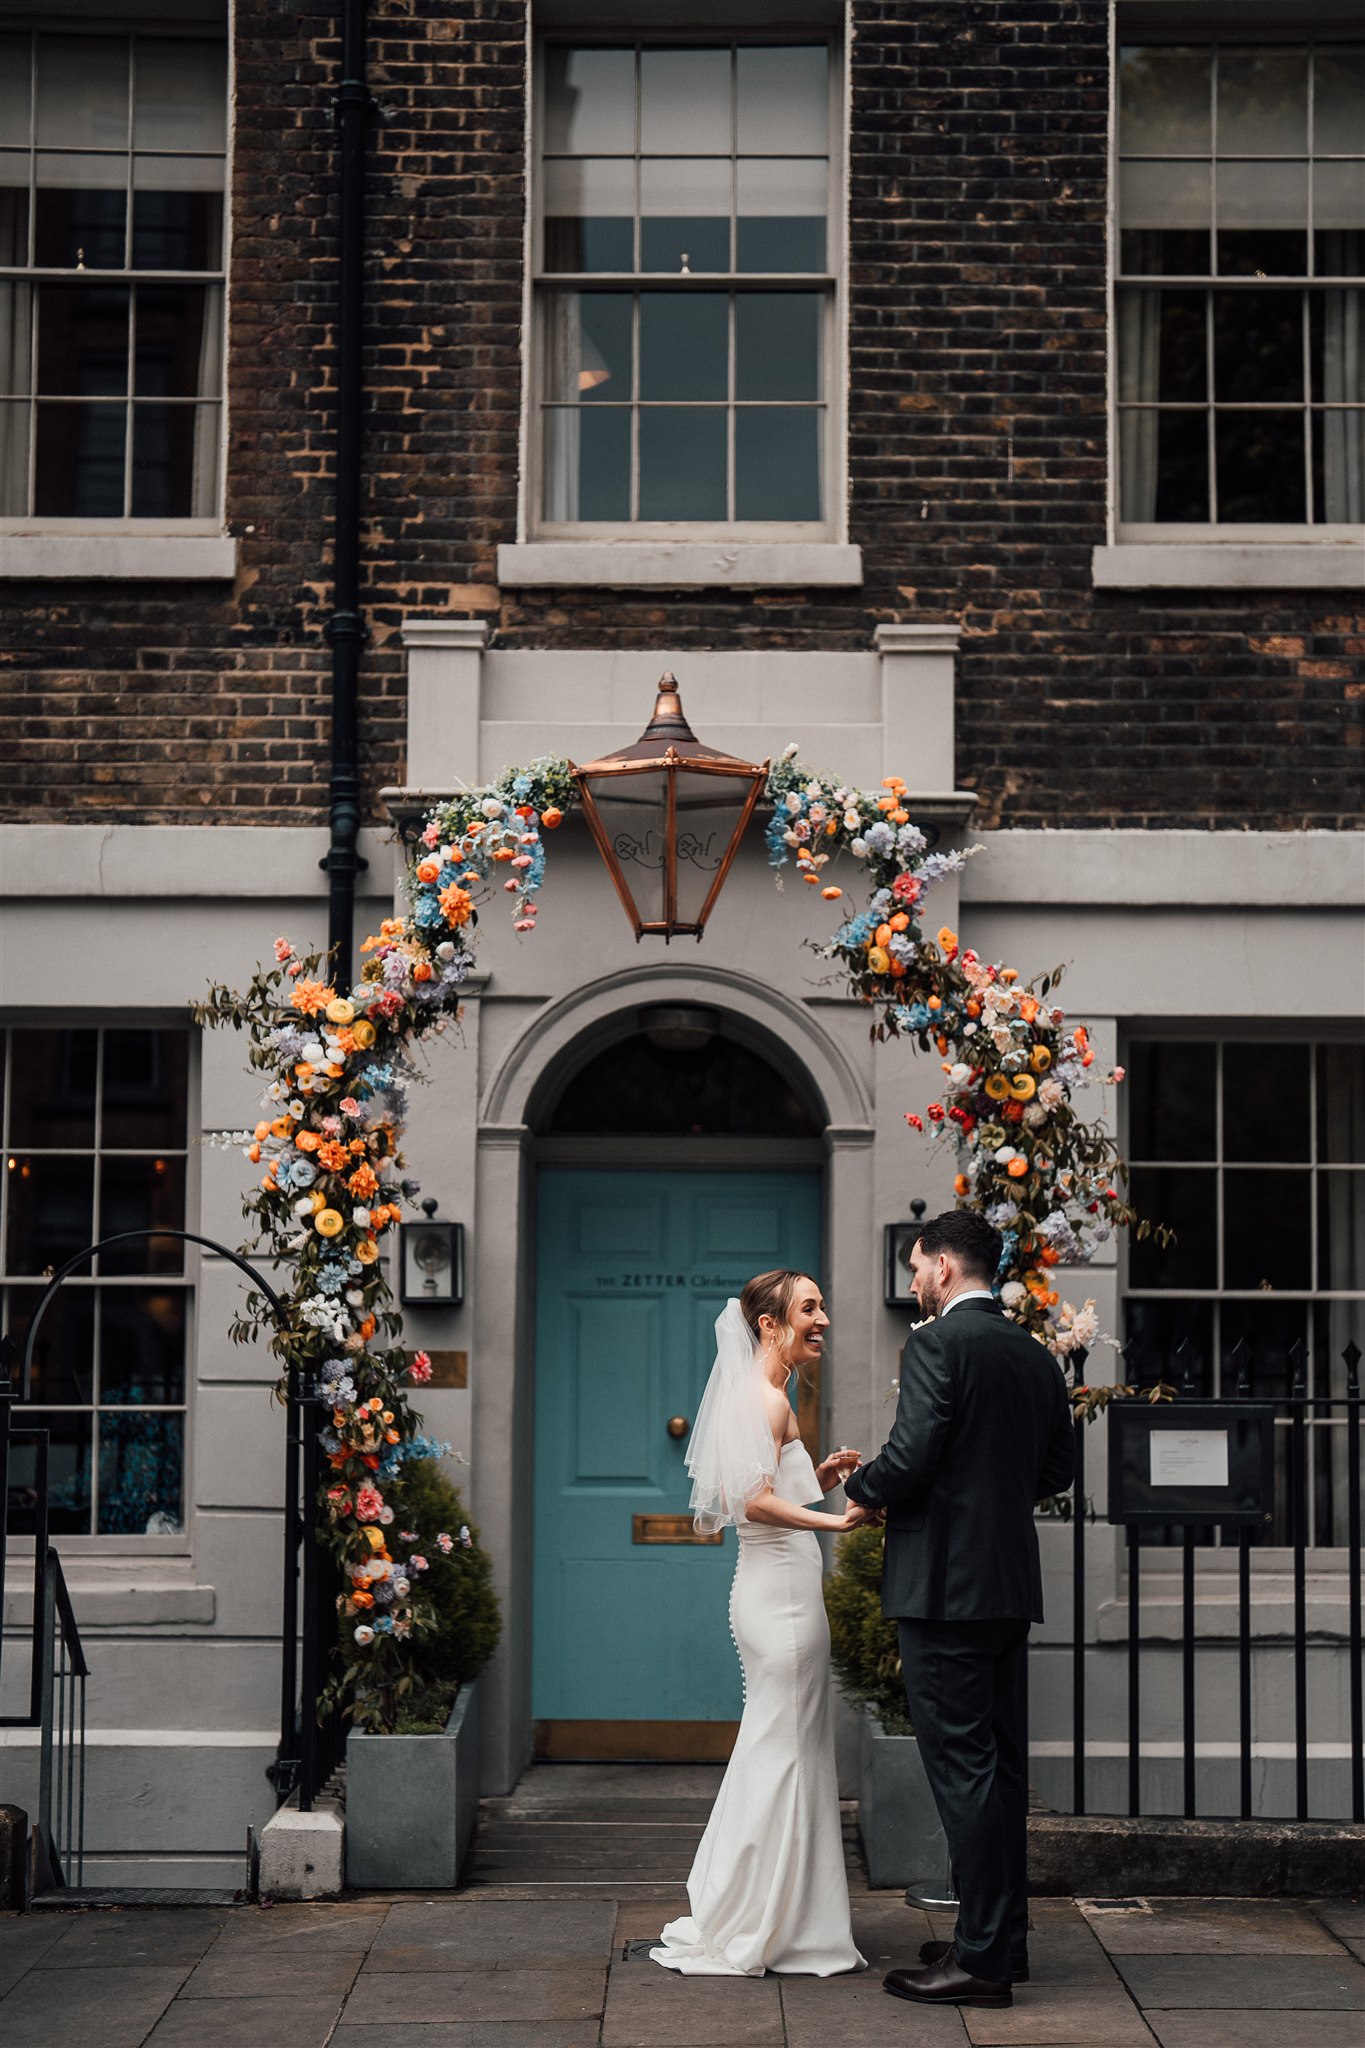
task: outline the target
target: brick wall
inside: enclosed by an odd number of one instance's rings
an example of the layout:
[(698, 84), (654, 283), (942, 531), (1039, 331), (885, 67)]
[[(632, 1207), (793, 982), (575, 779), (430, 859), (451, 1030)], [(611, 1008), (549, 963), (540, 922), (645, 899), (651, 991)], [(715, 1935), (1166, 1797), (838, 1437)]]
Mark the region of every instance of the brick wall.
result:
[[(370, 790), (403, 777), (401, 616), (412, 610), (488, 617), (504, 646), (865, 648), (877, 621), (961, 619), (959, 781), (982, 792), (982, 824), (1333, 826), (1358, 822), (1365, 609), (1343, 595), (1093, 592), (1089, 550), (1105, 538), (1105, 200), (1107, 87), (1105, 9), (1091, 0), (857, 2), (852, 72), (850, 535), (865, 548), (866, 586), (852, 593), (499, 593), (494, 549), (515, 535), (522, 281), (524, 18), (520, 0), (373, 0), (370, 83), (384, 110), (371, 152), (365, 594), (372, 636), (363, 665), (365, 770)], [(334, 166), (329, 98), (339, 56), (331, 16), (311, 0), (239, 0), (230, 355), (229, 523), (241, 539), (238, 586), (7, 585), (1, 630), (4, 815), (145, 821), (315, 819), (322, 813), (326, 748), (329, 432), (324, 408), (333, 373)]]

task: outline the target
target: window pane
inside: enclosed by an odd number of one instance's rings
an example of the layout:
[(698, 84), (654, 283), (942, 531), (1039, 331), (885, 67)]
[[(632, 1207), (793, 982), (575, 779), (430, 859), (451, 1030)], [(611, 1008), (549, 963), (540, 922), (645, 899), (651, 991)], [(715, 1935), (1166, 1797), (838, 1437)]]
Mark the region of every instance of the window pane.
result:
[(1124, 410), (1119, 414), (1121, 519), (1132, 522), (1208, 522), (1210, 515), (1206, 414), (1147, 410)]
[(1218, 1285), (1216, 1230), (1217, 1204), (1217, 1175), (1214, 1169), (1146, 1168), (1133, 1168), (1130, 1178), (1130, 1196), (1140, 1218), (1175, 1230), (1177, 1239), (1163, 1248), (1154, 1237), (1130, 1239), (1130, 1284), (1135, 1288), (1214, 1288)]
[(736, 297), (736, 396), (742, 400), (815, 400), (822, 395), (821, 341), (823, 301), (819, 294), (754, 292)]
[(1314, 518), (1317, 522), (1359, 524), (1365, 520), (1365, 411), (1328, 410), (1313, 416)]
[[(85, 1405), (94, 1402), (94, 1347), (96, 1291), (73, 1283), (64, 1286), (49, 1302), (38, 1328), (31, 1371), (31, 1399), (38, 1404)], [(44, 1291), (40, 1285), (26, 1288), (9, 1287), (5, 1298), (6, 1327), (19, 1351), (10, 1380), (17, 1398), (21, 1387), (20, 1368), (33, 1314)]]
[(98, 1039), (95, 1029), (15, 1029), (11, 1035), (11, 1064), (9, 1143), (13, 1146), (76, 1148), (94, 1145)]
[(1128, 1104), (1128, 1154), (1135, 1160), (1213, 1160), (1216, 1155), (1216, 1048), (1213, 1043), (1136, 1041), (1128, 1048), (1127, 1077), (1122, 1092)]
[[(1226, 1043), (1223, 1055), (1223, 1158), (1230, 1161), (1307, 1161), (1310, 1156), (1310, 1049), (1305, 1043)], [(1266, 1105), (1274, 1104), (1274, 1116), (1265, 1115)]]
[(601, 776), (588, 784), (606, 836), (617, 859), (641, 922), (658, 923), (664, 916), (664, 853), (658, 834), (659, 821), (665, 798), (665, 776), (661, 772), (626, 776)]
[(547, 408), (545, 415), (545, 468), (544, 517), (551, 521), (622, 521), (630, 519), (630, 414), (627, 408)]
[(183, 1464), (183, 1418), (180, 1414), (123, 1412), (100, 1415), (98, 1534), (176, 1534), (182, 1527), (181, 1477)]
[(0, 403), (0, 516), (24, 516), (28, 509), (29, 442), (31, 430), (31, 408), (25, 403)]
[(641, 162), (641, 268), (647, 271), (726, 271), (730, 266), (731, 167), (729, 162), (669, 157)]
[(29, 159), (18, 152), (0, 152), (0, 264), (19, 266), (28, 262)]
[(554, 44), (546, 50), (546, 151), (553, 153), (632, 153), (635, 145), (635, 61), (633, 49), (579, 49)]
[(185, 1143), (188, 1052), (189, 1042), (186, 1032), (148, 1029), (107, 1029), (104, 1034), (103, 1094), (101, 1140), (106, 1148), (127, 1149), (152, 1146), (183, 1147)]
[(1307, 1289), (1312, 1286), (1311, 1241), (1312, 1176), (1307, 1171), (1230, 1168), (1224, 1171), (1224, 1287), (1236, 1290), (1264, 1290)]
[(1130, 1300), (1124, 1305), (1125, 1353), (1122, 1370), (1124, 1379), (1133, 1377), (1138, 1385), (1149, 1386), (1161, 1380), (1174, 1381), (1179, 1371), (1174, 1357), (1181, 1344), (1189, 1343), (1207, 1368), (1213, 1353), (1213, 1306), (1212, 1302), (1175, 1300)]
[(27, 395), (31, 388), (32, 365), (31, 346), (32, 286), (0, 281), (0, 365), (4, 373), (4, 395)]
[(724, 409), (674, 408), (657, 407), (641, 411), (639, 427), (640, 464), (639, 513), (640, 520), (723, 520), (726, 516), (726, 415)]
[(134, 159), (132, 265), (136, 269), (173, 270), (218, 269), (222, 262), (223, 190), (224, 167), (221, 159), (197, 157), (138, 158)]
[(39, 154), (36, 159), (34, 224), (35, 260), (40, 267), (121, 269), (126, 261), (127, 159), (123, 156)]
[(554, 160), (545, 163), (545, 267), (551, 271), (631, 271), (634, 267), (635, 170), (633, 163), (604, 159)]
[(1210, 268), (1211, 174), (1207, 163), (1124, 163), (1120, 166), (1121, 269), (1134, 274), (1206, 274)]
[(679, 778), (676, 793), (677, 851), (676, 874), (676, 915), (681, 922), (696, 922), (715, 882), (737, 820), (752, 787), (746, 779), (709, 775)]
[(731, 54), (729, 49), (643, 49), (640, 58), (640, 148), (651, 153), (690, 154), (728, 154), (732, 146), (731, 103)]
[(658, 292), (641, 297), (639, 310), (640, 332), (639, 390), (642, 400), (689, 400), (725, 399), (728, 388), (728, 298), (722, 293)]
[(30, 77), (30, 38), (25, 35), (0, 35), (0, 145), (27, 146), (31, 138)]
[(134, 392), (139, 397), (216, 397), (221, 389), (221, 289), (186, 285), (167, 288), (143, 286), (135, 294)]
[(1220, 402), (1253, 402), (1300, 401), (1304, 394), (1302, 297), (1298, 291), (1272, 291), (1214, 292), (1213, 302), (1214, 396)]
[(1318, 1047), (1317, 1102), (1319, 1159), (1329, 1162), (1365, 1162), (1365, 1045), (1328, 1046)]
[(126, 287), (44, 284), (39, 291), (38, 324), (37, 389), (40, 394), (90, 397), (126, 394), (128, 379), (128, 328), (130, 295)]
[(40, 405), (36, 410), (37, 432), (35, 459), (34, 513), (39, 516), (101, 518), (124, 516), (126, 406), (67, 404)]
[(218, 406), (139, 404), (134, 408), (131, 512), (134, 517), (188, 518), (212, 516), (218, 500), (219, 410)]
[[(57, 1410), (24, 1410), (22, 1426), (45, 1429), (49, 1434), (48, 1463), (49, 1532), (54, 1536), (90, 1534), (92, 1420), (88, 1413)], [(35, 1497), (37, 1454), (35, 1446), (17, 1442), (12, 1448), (9, 1482), (9, 1529), (11, 1534), (36, 1534)]]
[(49, 1268), (58, 1266), (93, 1242), (93, 1161), (88, 1158), (56, 1156), (10, 1151), (6, 1157), (6, 1270), (13, 1275), (41, 1275)]
[(1295, 413), (1219, 412), (1215, 423), (1219, 523), (1292, 523), (1306, 520), (1303, 415)]
[[(1314, 263), (1318, 275), (1365, 275), (1365, 161), (1320, 163), (1314, 166), (1313, 208), (1314, 226)], [(1365, 130), (1365, 102), (1360, 116)]]
[(827, 264), (828, 171), (825, 159), (787, 159), (742, 160), (737, 167), (738, 218), (737, 237), (737, 268), (756, 272), (823, 271)]
[(1318, 1228), (1318, 1287), (1328, 1291), (1365, 1291), (1365, 1171), (1339, 1170), (1317, 1174)]
[(121, 1288), (100, 1289), (100, 1399), (107, 1404), (177, 1404), (184, 1399), (187, 1294), (179, 1291), (145, 1292)]
[(1277, 1300), (1273, 1295), (1257, 1301), (1224, 1301), (1220, 1308), (1220, 1355), (1224, 1393), (1234, 1393), (1238, 1368), (1232, 1357), (1239, 1342), (1245, 1342), (1250, 1353), (1249, 1372), (1253, 1396), (1263, 1398), (1286, 1396), (1291, 1390), (1292, 1372), (1288, 1358), (1294, 1343), (1307, 1341), (1308, 1329), (1307, 1304)]
[(1207, 154), (1211, 147), (1211, 50), (1207, 47), (1131, 46), (1119, 51), (1120, 149), (1126, 154), (1148, 155)]
[(1121, 402), (1199, 402), (1207, 398), (1206, 295), (1203, 291), (1171, 291), (1123, 291), (1117, 301), (1119, 340), (1119, 381)]
[(1241, 48), (1223, 44), (1218, 53), (1217, 80), (1217, 147), (1219, 155), (1290, 155), (1307, 153), (1308, 55), (1306, 46), (1277, 48)]
[[(100, 1164), (100, 1230), (102, 1239), (123, 1232), (183, 1228), (185, 1212), (185, 1164), (183, 1158), (157, 1156), (150, 1158), (105, 1157)], [(100, 1254), (99, 1267), (101, 1274), (158, 1272), (178, 1273), (184, 1270), (184, 1246), (173, 1238), (143, 1237)]]
[(1307, 166), (1303, 163), (1237, 163), (1219, 164), (1217, 259), (1219, 272), (1230, 275), (1282, 275), (1303, 273), (1307, 267)]
[(139, 38), (134, 52), (133, 145), (140, 149), (213, 151), (226, 149), (226, 49), (220, 42)]
[(126, 37), (81, 37), (40, 35), (37, 40), (36, 140), (39, 146), (64, 148), (127, 149), (129, 121), (128, 79), (130, 42)]
[(797, 151), (823, 153), (829, 148), (829, 70), (827, 49), (822, 45), (742, 48), (737, 52), (737, 150), (768, 154)]
[(546, 393), (549, 399), (562, 402), (625, 401), (631, 396), (631, 337), (633, 300), (629, 294), (555, 292), (546, 299), (545, 336)]
[(1331, 47), (1317, 46), (1314, 62), (1313, 149), (1318, 154), (1360, 154), (1365, 148), (1361, 130), (1365, 124), (1365, 50), (1358, 45)]
[(822, 517), (821, 462), (821, 412), (814, 408), (741, 409), (736, 415), (735, 516), (742, 520), (816, 521)]

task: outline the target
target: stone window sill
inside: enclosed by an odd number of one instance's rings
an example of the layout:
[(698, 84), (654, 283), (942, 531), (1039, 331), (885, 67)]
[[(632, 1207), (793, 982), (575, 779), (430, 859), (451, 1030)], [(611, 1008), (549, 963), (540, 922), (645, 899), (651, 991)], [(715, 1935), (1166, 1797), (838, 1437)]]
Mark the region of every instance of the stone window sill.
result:
[(1132, 589), (1365, 589), (1365, 543), (1351, 541), (1246, 543), (1245, 542), (1172, 542), (1164, 543), (1130, 542), (1098, 547), (1092, 551), (1092, 581), (1095, 588)]
[(637, 587), (664, 589), (716, 588), (855, 587), (862, 584), (862, 550), (858, 546), (825, 542), (776, 543), (627, 541), (559, 541), (499, 546), (497, 553), (497, 578), (501, 587)]
[(0, 578), (15, 580), (87, 580), (232, 581), (236, 575), (237, 541), (232, 535), (187, 533), (76, 533), (56, 529), (0, 532)]

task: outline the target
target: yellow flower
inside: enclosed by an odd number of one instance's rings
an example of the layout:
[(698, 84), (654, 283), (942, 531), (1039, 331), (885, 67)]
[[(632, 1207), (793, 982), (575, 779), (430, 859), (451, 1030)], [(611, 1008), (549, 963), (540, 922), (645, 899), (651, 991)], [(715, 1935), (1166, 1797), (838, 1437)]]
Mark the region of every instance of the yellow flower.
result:
[(344, 1220), (341, 1214), (333, 1208), (324, 1207), (314, 1215), (314, 1226), (318, 1233), (328, 1238), (334, 1237), (344, 1229)]
[(375, 1027), (369, 1020), (361, 1018), (351, 1025), (351, 1035), (357, 1047), (363, 1050), (368, 1049), (374, 1045), (376, 1037)]
[(340, 1026), (349, 1025), (355, 1016), (355, 1006), (346, 998), (337, 997), (327, 1005), (326, 1014), (329, 1021)]
[(890, 956), (882, 946), (874, 944), (868, 951), (867, 960), (869, 968), (874, 974), (881, 975), (886, 974), (890, 967)]
[(360, 1241), (355, 1248), (355, 1256), (360, 1263), (367, 1265), (375, 1262), (378, 1257), (378, 1248), (373, 1239), (367, 1238)]
[(1010, 1083), (1006, 1074), (994, 1073), (987, 1076), (984, 1083), (984, 1090), (988, 1097), (997, 1101), (1006, 1099), (1010, 1094)]
[(946, 925), (939, 930), (937, 937), (938, 945), (945, 951), (956, 951), (958, 944), (958, 934)]
[(368, 1541), (373, 1551), (380, 1551), (384, 1546), (384, 1534), (382, 1528), (372, 1525), (362, 1525), (361, 1533)]
[(1033, 1047), (1030, 1056), (1030, 1066), (1035, 1074), (1045, 1073), (1050, 1067), (1052, 1063), (1052, 1053), (1046, 1045), (1038, 1044)]
[(1032, 1075), (1021, 1073), (1013, 1077), (1009, 1084), (1009, 1094), (1017, 1101), (1028, 1101), (1036, 1094), (1037, 1084)]

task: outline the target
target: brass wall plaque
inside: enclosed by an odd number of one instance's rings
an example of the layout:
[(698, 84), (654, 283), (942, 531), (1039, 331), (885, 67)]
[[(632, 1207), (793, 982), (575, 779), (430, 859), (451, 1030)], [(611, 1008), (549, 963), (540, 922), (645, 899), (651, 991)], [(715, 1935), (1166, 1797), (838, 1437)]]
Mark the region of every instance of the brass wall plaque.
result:
[(702, 1544), (713, 1545), (722, 1543), (722, 1531), (700, 1536), (695, 1530), (692, 1515), (684, 1513), (659, 1513), (655, 1514), (635, 1514), (632, 1519), (632, 1540), (634, 1544)]
[[(468, 1355), (466, 1350), (428, 1350), (432, 1373), (430, 1381), (423, 1384), (434, 1388), (463, 1389), (468, 1386)], [(408, 1365), (412, 1364), (416, 1356), (416, 1350), (407, 1350), (406, 1355)]]

